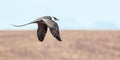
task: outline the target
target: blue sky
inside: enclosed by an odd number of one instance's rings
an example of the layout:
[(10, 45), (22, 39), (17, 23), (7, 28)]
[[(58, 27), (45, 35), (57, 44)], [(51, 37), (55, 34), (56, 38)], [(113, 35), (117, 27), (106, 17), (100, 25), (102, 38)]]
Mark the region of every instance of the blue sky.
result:
[(14, 27), (9, 24), (14, 24), (18, 25), (27, 23), (32, 21), (42, 16), (48, 15), (57, 17), (57, 18), (61, 20), (56, 22), (60, 25), (60, 29), (85, 29), (89, 30), (94, 29), (102, 29), (102, 30), (106, 29), (119, 30), (120, 28), (120, 0), (0, 0), (0, 30), (13, 30), (30, 29), (37, 29), (37, 25), (35, 24), (30, 25), (23, 27)]

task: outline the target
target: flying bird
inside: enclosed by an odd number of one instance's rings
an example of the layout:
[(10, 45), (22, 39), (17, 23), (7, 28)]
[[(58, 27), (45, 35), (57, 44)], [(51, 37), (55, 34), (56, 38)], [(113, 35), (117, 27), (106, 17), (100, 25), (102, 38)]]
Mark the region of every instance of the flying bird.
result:
[(43, 41), (46, 34), (48, 27), (50, 31), (53, 36), (59, 41), (61, 41), (60, 32), (59, 34), (59, 29), (58, 24), (54, 21), (58, 20), (56, 17), (52, 16), (44, 16), (42, 17), (41, 17), (37, 19), (36, 20), (26, 24), (20, 25), (16, 25), (10, 24), (16, 27), (20, 27), (28, 25), (33, 23), (37, 23), (38, 25), (37, 34), (37, 38), (38, 36), (39, 41)]

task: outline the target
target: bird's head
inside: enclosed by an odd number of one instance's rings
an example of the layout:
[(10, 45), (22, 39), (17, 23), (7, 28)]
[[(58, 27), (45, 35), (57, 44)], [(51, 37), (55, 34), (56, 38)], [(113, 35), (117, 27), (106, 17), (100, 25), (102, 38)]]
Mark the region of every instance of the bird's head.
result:
[(51, 16), (51, 19), (54, 21), (58, 21), (60, 19), (55, 18), (57, 17)]
[(55, 21), (60, 20), (56, 18), (57, 17), (51, 16), (43, 16), (42, 19), (49, 19)]

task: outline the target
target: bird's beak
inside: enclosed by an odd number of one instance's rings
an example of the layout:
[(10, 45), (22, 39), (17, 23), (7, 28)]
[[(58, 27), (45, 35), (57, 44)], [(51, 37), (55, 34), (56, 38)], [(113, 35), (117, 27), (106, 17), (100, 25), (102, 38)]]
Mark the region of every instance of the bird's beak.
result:
[(57, 19), (55, 20), (59, 21), (59, 19)]

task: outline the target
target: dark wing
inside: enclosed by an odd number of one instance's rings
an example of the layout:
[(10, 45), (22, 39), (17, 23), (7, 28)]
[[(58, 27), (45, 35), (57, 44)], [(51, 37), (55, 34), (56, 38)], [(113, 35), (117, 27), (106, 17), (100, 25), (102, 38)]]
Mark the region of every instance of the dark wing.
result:
[(55, 22), (54, 21), (53, 27), (49, 27), (51, 34), (59, 41), (61, 41), (59, 30), (58, 24)]
[(47, 31), (47, 26), (45, 24), (38, 22), (38, 27), (37, 34), (39, 41), (43, 41)]

